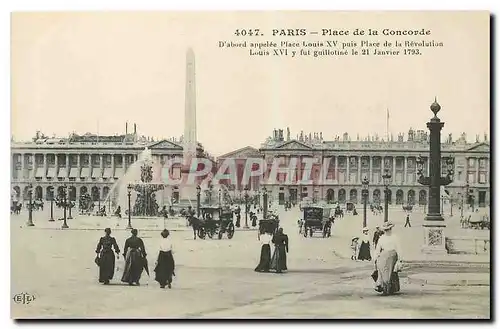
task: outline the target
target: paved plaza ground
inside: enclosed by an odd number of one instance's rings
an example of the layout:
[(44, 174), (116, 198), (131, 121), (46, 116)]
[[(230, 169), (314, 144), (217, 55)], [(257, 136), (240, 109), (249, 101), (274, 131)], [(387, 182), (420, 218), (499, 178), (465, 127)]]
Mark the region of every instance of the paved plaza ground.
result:
[[(357, 216), (348, 216), (336, 222), (331, 239), (323, 239), (319, 235), (309, 239), (299, 235), (296, 222), (300, 215), (297, 207), (288, 212), (280, 210), (281, 223), (290, 239), (290, 251), (288, 255), (288, 274), (263, 274), (252, 271), (258, 262), (261, 247), (255, 230), (237, 230), (233, 239), (193, 240), (192, 233), (182, 219), (169, 219), (164, 224), (171, 230), (175, 250), (176, 272), (172, 290), (161, 290), (156, 282), (144, 275), (140, 287), (123, 286), (119, 280), (123, 266), (122, 257), (117, 263), (119, 268), (111, 285), (103, 286), (97, 282), (98, 269), (94, 262), (96, 244), (105, 227), (111, 227), (121, 249), (130, 232), (125, 230), (126, 220), (91, 217), (77, 217), (68, 221), (70, 229), (60, 230), (61, 221), (48, 222), (48, 211), (34, 213), (35, 227), (26, 227), (27, 213), (11, 217), (12, 295), (25, 292), (36, 296), (36, 300), (26, 305), (12, 303), (12, 318), (40, 317), (45, 318), (72, 317), (117, 318), (363, 318), (490, 318), (490, 285), (462, 286), (424, 284), (408, 278), (414, 275), (424, 276), (437, 272), (442, 276), (455, 277), (467, 272), (483, 278), (489, 273), (489, 255), (447, 255), (435, 260), (419, 253), (423, 238), (422, 224), (424, 211), (415, 210), (412, 216), (412, 228), (403, 228), (405, 214), (397, 208), (390, 211), (390, 219), (396, 224), (395, 233), (401, 238), (404, 258), (408, 263), (402, 274), (402, 289), (399, 295), (385, 297), (376, 295), (369, 275), (373, 269), (372, 262), (350, 261), (350, 237), (361, 234), (362, 212)], [(164, 226), (163, 219), (151, 221), (133, 219), (133, 226), (139, 229), (139, 235), (145, 240), (151, 272), (157, 255), (160, 232)], [(450, 235), (489, 237), (489, 231), (459, 229), (458, 216), (447, 220)], [(370, 215), (367, 222), (370, 228), (383, 223), (383, 216)]]

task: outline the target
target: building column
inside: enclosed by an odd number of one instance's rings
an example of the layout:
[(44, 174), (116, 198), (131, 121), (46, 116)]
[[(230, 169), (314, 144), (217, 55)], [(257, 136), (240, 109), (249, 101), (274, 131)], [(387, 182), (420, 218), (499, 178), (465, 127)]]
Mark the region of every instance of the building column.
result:
[(349, 183), (350, 181), (350, 156), (347, 156), (346, 159), (347, 160), (346, 163), (346, 176), (347, 176), (345, 180), (346, 183)]
[(114, 178), (115, 166), (115, 154), (111, 154), (111, 173), (112, 177), (110, 178)]
[[(338, 178), (338, 165), (337, 167), (338, 157), (336, 156), (332, 156), (332, 159), (334, 159), (334, 181), (338, 182), (337, 183), (337, 185), (339, 181)], [(298, 196), (297, 196), (298, 198), (300, 197)]]
[[(26, 168), (25, 163), (25, 154), (23, 153), (20, 154), (21, 160), (21, 177), (18, 177), (18, 179), (24, 180), (25, 176), (25, 172)], [(17, 166), (16, 162), (15, 164), (14, 162), (14, 166)], [(15, 169), (17, 169), (16, 167)]]
[(44, 158), (44, 163), (43, 161), (44, 171), (42, 177), (45, 181), (46, 179), (47, 171), (48, 167), (47, 158), (47, 153), (45, 153), (43, 154)]
[(476, 178), (475, 182), (476, 184), (479, 183), (479, 162), (480, 158), (475, 158), (476, 170)]
[(92, 154), (87, 155), (89, 156), (89, 161), (88, 165), (89, 171), (89, 177), (87, 177), (88, 180), (92, 180)]
[(393, 168), (392, 169), (393, 173), (392, 171), (392, 179), (393, 185), (396, 181), (396, 157), (394, 156), (393, 155), (392, 160), (393, 164), (392, 165)]
[(104, 167), (104, 155), (102, 152), (100, 155), (100, 173), (102, 173), (98, 176), (100, 176), (100, 180), (102, 180), (103, 173)]
[(124, 170), (124, 172), (125, 174), (127, 170), (126, 159), (126, 154), (122, 154), (122, 166)]
[(59, 167), (58, 155), (56, 152), (54, 155), (55, 163), (54, 161), (55, 165), (54, 163), (55, 173), (55, 178), (59, 177), (58, 176), (58, 165)]
[(385, 157), (383, 156), (381, 156), (381, 175), (384, 175), (385, 173)]
[(81, 154), (77, 154), (77, 180), (80, 177), (81, 173)]
[(407, 168), (408, 162), (407, 164), (408, 157), (406, 156), (404, 156), (404, 165), (403, 176), (404, 174), (403, 183), (405, 183), (406, 184), (408, 180), (407, 175), (408, 177), (407, 172)]
[(370, 155), (369, 158), (369, 181), (372, 182), (373, 178), (373, 156)]
[(358, 156), (358, 168), (357, 183), (360, 184), (362, 179), (361, 176), (361, 156)]
[(66, 175), (65, 179), (68, 180), (69, 180), (70, 168), (70, 154), (66, 154)]

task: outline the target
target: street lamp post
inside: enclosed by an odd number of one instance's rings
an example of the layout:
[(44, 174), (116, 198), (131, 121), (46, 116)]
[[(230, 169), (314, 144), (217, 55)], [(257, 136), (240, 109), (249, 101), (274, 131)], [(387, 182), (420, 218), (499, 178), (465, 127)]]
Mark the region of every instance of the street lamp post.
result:
[(445, 245), (444, 228), (446, 227), (443, 216), (441, 215), (440, 202), (440, 187), (448, 185), (453, 181), (454, 169), (454, 158), (451, 157), (446, 160), (447, 168), (447, 176), (441, 177), (441, 130), (445, 124), (436, 116), (441, 108), (436, 99), (430, 108), (434, 115), (427, 124), (430, 134), (429, 167), (429, 176), (425, 178), (422, 173), (423, 169), (423, 159), (419, 156), (417, 160), (417, 168), (418, 182), (422, 185), (429, 186), (429, 198), (428, 213), (424, 220), (425, 244), (423, 248), (423, 252), (428, 253), (438, 253), (440, 254), (447, 253)]
[(68, 197), (69, 189), (68, 189), (66, 184), (63, 185), (64, 199), (64, 205), (63, 203), (64, 209), (64, 215), (63, 220), (64, 220), (61, 228), (65, 229), (70, 227), (67, 224), (67, 209), (66, 209), (68, 206)]
[(249, 228), (248, 223), (248, 197), (249, 199), (248, 190), (248, 186), (245, 186), (244, 190), (245, 204), (245, 228)]
[(365, 176), (363, 180), (362, 181), (362, 185), (363, 209), (363, 228), (366, 227), (367, 227), (367, 203), (369, 191), (368, 192), (369, 181), (366, 176)]
[(32, 202), (32, 189), (33, 187), (32, 183), (29, 183), (28, 186), (28, 195), (29, 199), (28, 212), (29, 218), (28, 216), (28, 221), (27, 226), (35, 226), (33, 222), (32, 213), (33, 209)]
[(55, 221), (53, 217), (53, 211), (54, 197), (53, 190), (50, 196), (50, 217), (49, 221), (51, 222)]
[(268, 196), (266, 187), (263, 187), (263, 192), (262, 190), (263, 196), (263, 219), (265, 219), (267, 218), (268, 206)]
[(200, 218), (200, 204), (201, 192), (201, 188), (199, 184), (196, 189), (197, 189), (197, 218)]
[(129, 184), (127, 187), (128, 205), (128, 224), (127, 229), (132, 229), (131, 220), (131, 199), (132, 185)]
[(382, 175), (384, 186), (384, 212), (384, 222), (387, 222), (388, 220), (388, 204), (389, 188), (390, 180), (392, 176), (389, 171), (390, 170), (386, 168), (384, 172), (384, 175)]
[(73, 219), (72, 214), (72, 208), (73, 204), (72, 206), (71, 194), (70, 191), (71, 193), (71, 188), (69, 188), (68, 193), (69, 197), (68, 208), (69, 206), (68, 211), (69, 209), (68, 219)]
[(450, 197), (450, 217), (454, 216), (453, 215), (453, 201), (454, 201), (453, 197)]

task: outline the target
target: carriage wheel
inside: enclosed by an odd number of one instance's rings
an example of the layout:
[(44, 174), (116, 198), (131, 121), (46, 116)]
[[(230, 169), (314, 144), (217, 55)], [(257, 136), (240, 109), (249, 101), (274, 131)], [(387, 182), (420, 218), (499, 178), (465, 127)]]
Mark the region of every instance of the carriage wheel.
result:
[(307, 227), (304, 226), (304, 234), (303, 232), (304, 236), (305, 237), (307, 238)]
[(206, 233), (204, 229), (202, 228), (201, 227), (198, 231), (198, 234), (199, 238), (204, 239), (205, 239)]
[(223, 232), (221, 229), (218, 233), (218, 237), (219, 241), (221, 238), (222, 240)]
[(234, 235), (235, 229), (233, 224), (231, 223), (228, 228), (227, 231), (227, 233), (228, 239), (232, 239), (232, 238)]
[(213, 230), (209, 229), (208, 231), (207, 229), (207, 234), (210, 239), (214, 238), (213, 237)]

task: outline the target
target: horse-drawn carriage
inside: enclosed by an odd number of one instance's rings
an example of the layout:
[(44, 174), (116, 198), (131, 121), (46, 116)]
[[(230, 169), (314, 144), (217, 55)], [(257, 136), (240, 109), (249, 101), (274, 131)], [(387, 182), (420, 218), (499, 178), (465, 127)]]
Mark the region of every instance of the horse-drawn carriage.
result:
[(470, 228), (475, 229), (490, 229), (490, 220), (489, 215), (486, 214), (474, 213), (472, 214), (471, 214), (467, 221), (468, 225), (466, 225)]
[(332, 208), (331, 207), (317, 206), (309, 206), (303, 208), (303, 216), (301, 228), (301, 233), (303, 233), (304, 237), (307, 237), (309, 232), (309, 237), (312, 237), (314, 232), (322, 232), (322, 238), (331, 237), (332, 217), (330, 216)]
[(407, 212), (411, 212), (413, 208), (413, 205), (409, 204), (405, 206), (404, 204), (402, 207), (403, 211)]
[(233, 212), (229, 209), (222, 208), (218, 207), (201, 207), (200, 210), (201, 217), (196, 223), (192, 222), (193, 229), (197, 228), (198, 232), (198, 236), (204, 240), (206, 234), (211, 238), (216, 234), (220, 240), (221, 239), (225, 233), (230, 240), (234, 236), (235, 228), (233, 221)]
[(277, 214), (271, 213), (266, 218), (259, 220), (258, 238), (260, 239), (260, 235), (264, 233), (267, 233), (273, 235), (278, 231), (279, 225), (279, 217)]

